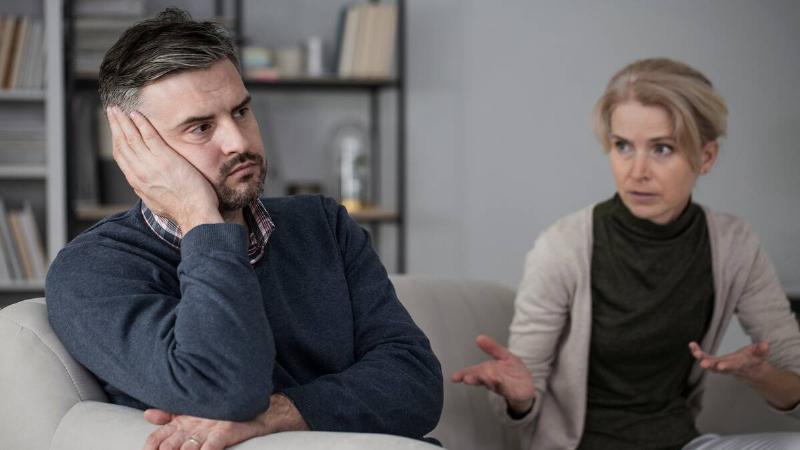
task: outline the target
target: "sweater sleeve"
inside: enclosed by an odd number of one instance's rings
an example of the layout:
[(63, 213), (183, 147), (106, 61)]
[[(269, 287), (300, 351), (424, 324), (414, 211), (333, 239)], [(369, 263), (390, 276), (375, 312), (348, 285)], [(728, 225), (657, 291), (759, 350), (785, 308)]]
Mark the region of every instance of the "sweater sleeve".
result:
[(400, 303), (384, 268), (372, 247), (367, 233), (350, 218), (345, 209), (326, 199), (325, 206), (331, 227), (340, 248), (353, 311), (355, 363), (341, 372), (322, 376), (307, 384), (286, 389), (284, 393), (293, 401), (304, 418), (313, 430), (385, 433), (420, 438), (435, 427), (441, 414), (443, 399), (443, 391), (441, 367), (430, 347), (429, 341)]
[(135, 245), (102, 236), (70, 245), (59, 254), (48, 273), (46, 288), (49, 318), (54, 329), (71, 354), (106, 384), (108, 390), (121, 392), (146, 405), (175, 413), (217, 419), (244, 421), (267, 410), (271, 390), (275, 351), (272, 333), (264, 310), (259, 284), (247, 257), (247, 237), (243, 226), (231, 224), (209, 224), (195, 227), (186, 234), (181, 243), (181, 258), (176, 273), (174, 265)]

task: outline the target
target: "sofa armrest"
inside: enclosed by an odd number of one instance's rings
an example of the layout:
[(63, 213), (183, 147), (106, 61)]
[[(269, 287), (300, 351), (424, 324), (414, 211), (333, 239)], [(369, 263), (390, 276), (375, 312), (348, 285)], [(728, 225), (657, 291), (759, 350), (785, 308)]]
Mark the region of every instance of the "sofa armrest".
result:
[[(86, 401), (75, 405), (64, 417), (53, 439), (52, 450), (128, 450), (142, 448), (147, 437), (157, 427), (146, 422), (141, 411), (127, 407), (105, 403)], [(432, 450), (440, 448), (424, 442), (396, 436), (376, 434), (320, 432), (306, 431), (308, 432), (288, 432), (254, 438), (229, 448), (232, 450), (276, 450), (280, 449), (325, 450), (378, 449), (395, 450)]]
[(84, 400), (106, 401), (106, 396), (93, 376), (70, 356), (50, 327), (44, 299), (35, 299), (17, 303), (0, 310), (0, 396), (4, 405), (0, 410), (0, 449), (48, 449), (56, 429), (63, 416), (77, 403)]

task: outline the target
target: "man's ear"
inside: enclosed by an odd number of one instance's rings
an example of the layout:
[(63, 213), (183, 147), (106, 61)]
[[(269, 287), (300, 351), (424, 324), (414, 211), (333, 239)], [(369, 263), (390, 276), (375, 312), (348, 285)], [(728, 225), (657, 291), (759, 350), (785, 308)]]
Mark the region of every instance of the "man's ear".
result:
[(702, 175), (709, 173), (715, 164), (718, 156), (719, 150), (719, 143), (715, 140), (706, 143), (701, 150), (701, 156), (700, 154), (701, 164), (698, 172)]

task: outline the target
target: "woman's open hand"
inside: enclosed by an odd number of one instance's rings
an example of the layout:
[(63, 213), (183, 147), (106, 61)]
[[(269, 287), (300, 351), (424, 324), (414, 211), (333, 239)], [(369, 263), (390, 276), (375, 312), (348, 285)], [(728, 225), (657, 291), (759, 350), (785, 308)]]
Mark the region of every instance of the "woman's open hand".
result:
[(721, 356), (713, 356), (703, 351), (697, 342), (691, 342), (689, 346), (692, 354), (699, 363), (700, 367), (713, 372), (733, 375), (748, 381), (758, 380), (770, 369), (768, 360), (769, 350), (768, 342), (761, 342), (743, 347), (735, 352)]
[(450, 377), (453, 382), (471, 385), (482, 385), (505, 398), (509, 407), (514, 413), (521, 414), (527, 412), (532, 406), (536, 396), (534, 382), (530, 372), (521, 360), (488, 336), (480, 335), (476, 340), (478, 347), (494, 359), (459, 370)]

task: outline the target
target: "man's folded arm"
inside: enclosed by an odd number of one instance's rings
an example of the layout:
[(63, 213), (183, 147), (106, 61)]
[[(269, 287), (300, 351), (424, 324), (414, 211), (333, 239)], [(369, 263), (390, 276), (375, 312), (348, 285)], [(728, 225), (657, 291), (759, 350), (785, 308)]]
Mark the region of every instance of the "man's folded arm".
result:
[(350, 218), (345, 210), (329, 200), (323, 200), (333, 230), (339, 243), (347, 278), (354, 315), (355, 364), (341, 372), (320, 377), (310, 383), (284, 390), (313, 430), (378, 432), (421, 438), (437, 425), (442, 410), (443, 390), (441, 367), (430, 347), (428, 339), (416, 325), (399, 301), (384, 269), (370, 243), (367, 233)]
[(244, 421), (264, 412), (269, 406), (275, 350), (272, 332), (264, 310), (258, 281), (247, 258), (247, 237), (244, 227), (232, 223), (196, 226), (182, 239), (176, 280), (174, 264), (130, 242), (81, 238), (59, 254), (48, 273), (46, 289), (49, 316), (52, 326), (71, 354), (113, 390), (120, 391), (145, 405), (175, 413), (217, 419)]

